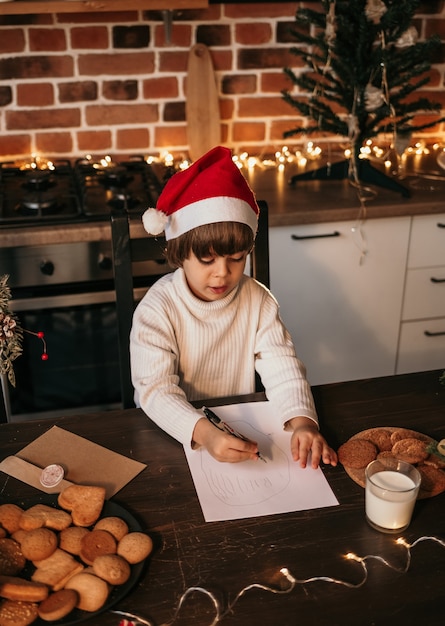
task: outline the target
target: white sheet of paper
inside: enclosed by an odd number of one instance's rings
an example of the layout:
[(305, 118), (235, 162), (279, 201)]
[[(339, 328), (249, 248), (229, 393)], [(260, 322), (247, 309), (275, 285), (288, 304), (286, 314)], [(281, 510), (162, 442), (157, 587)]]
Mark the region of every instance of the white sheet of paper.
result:
[(258, 442), (260, 452), (267, 460), (267, 464), (260, 460), (242, 463), (222, 463), (217, 461), (204, 449), (193, 450), (184, 448), (187, 459), (204, 517), (207, 522), (237, 519), (334, 506), (339, 504), (321, 469), (302, 468), (292, 459), (290, 451), (290, 434), (274, 424), (271, 405), (268, 401), (219, 406), (212, 408), (217, 415), (246, 437)]

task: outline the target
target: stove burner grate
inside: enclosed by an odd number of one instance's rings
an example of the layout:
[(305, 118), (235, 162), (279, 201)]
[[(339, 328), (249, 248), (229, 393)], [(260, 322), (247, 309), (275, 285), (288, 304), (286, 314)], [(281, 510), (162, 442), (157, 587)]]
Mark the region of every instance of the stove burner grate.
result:
[(147, 208), (155, 206), (163, 186), (153, 169), (142, 156), (134, 156), (125, 161), (114, 163), (108, 162), (104, 165), (80, 158), (75, 165), (75, 170), (82, 198), (83, 209), (86, 216), (101, 219), (108, 219), (112, 208), (119, 207), (125, 207), (131, 216), (140, 216)]
[(0, 223), (11, 225), (41, 222), (61, 223), (79, 218), (82, 213), (73, 170), (69, 161), (65, 160), (53, 161), (53, 169), (22, 168), (16, 164), (11, 162), (0, 163)]

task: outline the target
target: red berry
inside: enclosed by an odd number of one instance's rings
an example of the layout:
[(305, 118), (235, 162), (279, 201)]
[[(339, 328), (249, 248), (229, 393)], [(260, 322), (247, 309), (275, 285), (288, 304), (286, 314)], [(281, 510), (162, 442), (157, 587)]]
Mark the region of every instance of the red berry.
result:
[(41, 360), (43, 361), (47, 361), (48, 359), (49, 358), (47, 353), (46, 352), (41, 355)]
[(43, 338), (44, 337), (44, 333), (43, 331), (39, 331), (37, 334), (38, 339), (39, 338)]

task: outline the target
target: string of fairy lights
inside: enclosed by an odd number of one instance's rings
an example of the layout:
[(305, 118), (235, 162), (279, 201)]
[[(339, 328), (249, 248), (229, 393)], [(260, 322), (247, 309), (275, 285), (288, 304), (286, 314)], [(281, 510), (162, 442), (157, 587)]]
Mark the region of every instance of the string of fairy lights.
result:
[[(407, 542), (402, 536), (396, 540), (396, 545), (404, 547), (406, 551), (406, 560), (402, 566), (396, 565), (380, 555), (369, 554), (364, 556), (359, 556), (351, 552), (344, 555), (347, 560), (360, 565), (362, 572), (361, 578), (356, 582), (339, 579), (326, 575), (322, 575), (299, 579), (294, 576), (287, 567), (280, 568), (280, 573), (289, 584), (283, 589), (256, 582), (248, 584), (239, 591), (233, 599), (225, 607), (215, 594), (201, 586), (192, 586), (186, 589), (180, 597), (172, 618), (169, 622), (161, 624), (161, 626), (173, 626), (176, 621), (187, 598), (193, 594), (203, 594), (211, 600), (214, 610), (213, 621), (207, 626), (216, 626), (228, 613), (233, 614), (237, 602), (250, 591), (256, 589), (279, 595), (290, 594), (297, 585), (304, 585), (319, 581), (341, 586), (351, 589), (357, 589), (364, 586), (368, 579), (368, 562), (376, 561), (395, 572), (405, 574), (410, 568), (412, 560), (412, 549), (422, 542), (430, 541), (445, 549), (445, 541), (435, 536), (421, 536), (411, 543)], [(122, 618), (118, 626), (157, 626), (154, 622), (146, 618), (127, 612), (115, 610), (111, 611)]]
[[(368, 160), (390, 176), (403, 180), (407, 175), (411, 176), (411, 186), (422, 188), (422, 184), (431, 190), (445, 181), (445, 151), (445, 142), (435, 140), (430, 144), (425, 140), (419, 140), (396, 147), (392, 136), (386, 145), (381, 141), (367, 140), (361, 148), (359, 158)], [(308, 141), (300, 146), (294, 147), (283, 146), (266, 156), (250, 154), (247, 150), (234, 154), (233, 159), (237, 166), (246, 174), (274, 170), (282, 176), (305, 173), (317, 169), (322, 163), (329, 165), (335, 160), (346, 160), (353, 163), (351, 146), (328, 142), (322, 146), (313, 141)], [(368, 253), (368, 248), (364, 226), (367, 218), (367, 203), (379, 194), (375, 189), (358, 180), (357, 173), (353, 171), (349, 179), (349, 184), (357, 190), (358, 206), (355, 222), (351, 229), (352, 240), (359, 252), (358, 262), (360, 266), (364, 263)], [(163, 151), (157, 157), (151, 156), (146, 159), (148, 163), (160, 163), (176, 171), (186, 169), (192, 163), (186, 158), (174, 157), (170, 151)], [(437, 172), (431, 171), (431, 167), (424, 165), (426, 159), (438, 166)]]
[[(245, 170), (260, 169), (258, 170), (273, 169), (283, 171), (289, 167), (294, 166), (301, 172), (318, 167), (317, 163), (324, 160), (329, 162), (333, 151), (339, 152), (339, 158), (351, 158), (351, 148), (342, 146), (336, 143), (330, 142), (323, 146), (313, 141), (307, 141), (303, 145), (295, 147), (282, 146), (269, 155), (265, 156), (251, 154), (246, 150), (234, 155), (234, 161), (240, 169)], [(388, 173), (400, 174), (399, 159), (403, 164), (409, 159), (415, 157), (419, 163), (422, 158), (431, 155), (435, 155), (435, 160), (440, 167), (445, 170), (445, 142), (434, 140), (431, 144), (426, 140), (419, 140), (407, 146), (399, 153), (392, 155), (392, 145), (383, 145), (370, 139), (360, 148), (360, 158), (369, 159), (381, 164)], [(146, 158), (147, 164), (160, 163), (167, 167), (173, 167), (177, 170), (187, 169), (192, 162), (187, 158), (174, 156), (169, 150), (159, 152), (158, 156), (151, 155)], [(413, 167), (413, 174), (420, 173), (416, 171), (416, 163)]]

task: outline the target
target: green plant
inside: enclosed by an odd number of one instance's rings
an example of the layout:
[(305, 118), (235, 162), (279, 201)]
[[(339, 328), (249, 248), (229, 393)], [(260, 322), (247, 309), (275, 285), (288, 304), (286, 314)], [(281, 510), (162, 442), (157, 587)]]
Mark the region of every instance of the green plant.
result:
[(0, 277), (0, 374), (7, 376), (10, 383), (15, 387), (15, 376), (13, 366), (13, 361), (22, 354), (22, 349), (23, 331), (18, 319), (15, 315), (9, 308), (9, 304), (11, 297), (11, 293), (7, 282), (9, 277), (6, 274)]

